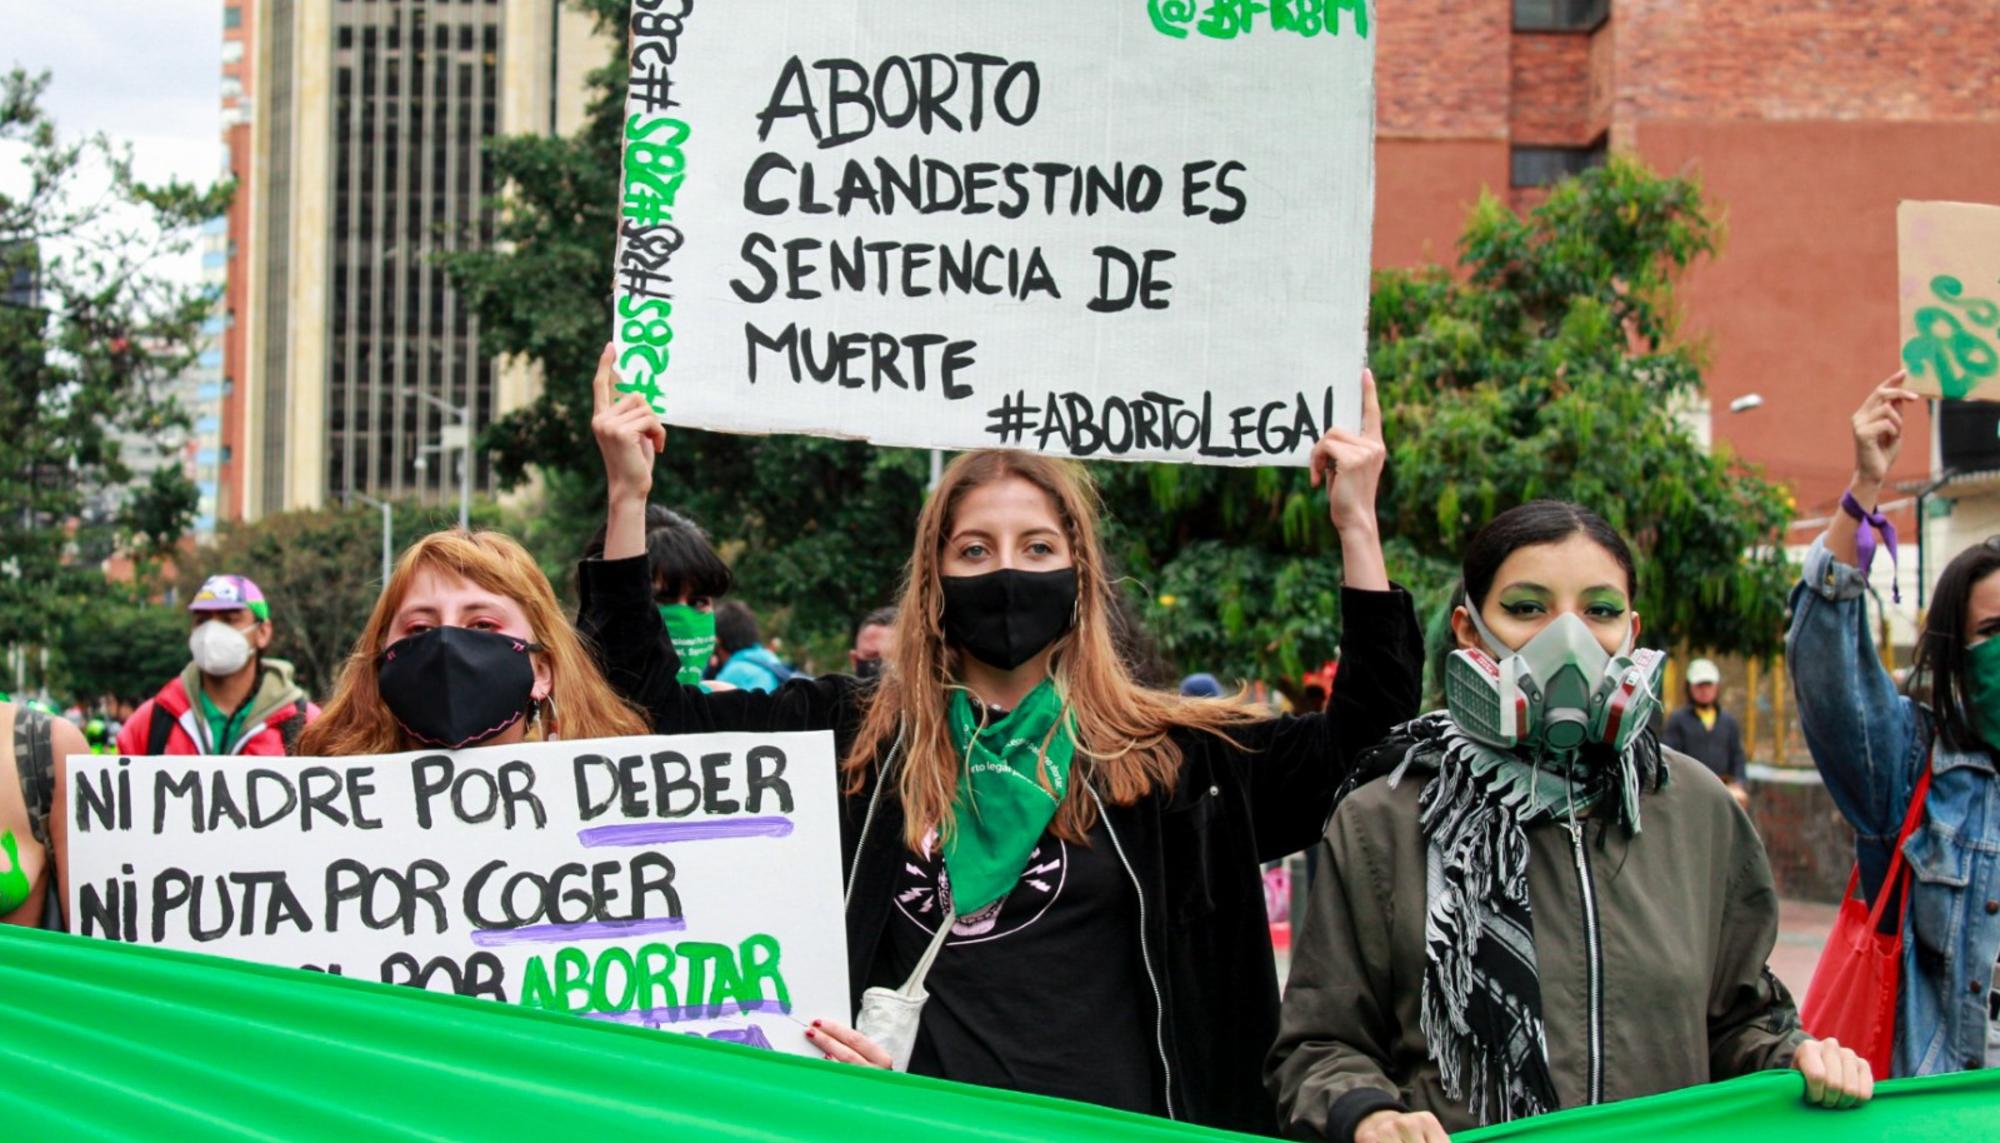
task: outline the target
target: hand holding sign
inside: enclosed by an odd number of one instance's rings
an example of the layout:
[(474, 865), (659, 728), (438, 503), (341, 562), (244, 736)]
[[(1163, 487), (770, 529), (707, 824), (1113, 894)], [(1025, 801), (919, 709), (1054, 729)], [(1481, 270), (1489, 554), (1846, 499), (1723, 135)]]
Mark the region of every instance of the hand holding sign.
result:
[(1898, 371), (1874, 389), (1852, 417), (1855, 458), (1855, 482), (1878, 487), (1886, 480), (1902, 444), (1902, 405), (1923, 400), (1921, 396), (1904, 388), (1907, 377), (1906, 371)]
[(1367, 590), (1387, 590), (1389, 585), (1381, 552), (1375, 510), (1378, 485), (1386, 457), (1379, 400), (1372, 371), (1362, 370), (1362, 425), (1359, 434), (1332, 427), (1316, 443), (1309, 462), (1313, 486), (1326, 485), (1330, 516), (1343, 544), (1346, 585)]
[(644, 508), (651, 488), (653, 464), (666, 445), (666, 429), (641, 395), (629, 391), (613, 399), (616, 377), (614, 365), (615, 346), (608, 343), (600, 357), (593, 381), (593, 413), (591, 425), (605, 463), (610, 511), (604, 559), (622, 559), (644, 554)]

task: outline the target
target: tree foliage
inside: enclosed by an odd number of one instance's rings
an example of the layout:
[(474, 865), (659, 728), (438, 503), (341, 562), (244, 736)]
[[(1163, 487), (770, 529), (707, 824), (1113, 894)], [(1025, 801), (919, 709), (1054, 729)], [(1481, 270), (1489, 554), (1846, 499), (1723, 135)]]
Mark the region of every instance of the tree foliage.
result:
[[(1790, 516), (1790, 497), (1720, 449), (1708, 453), (1673, 411), (1700, 392), (1702, 353), (1676, 336), (1675, 282), (1690, 265), (1715, 249), (1718, 237), (1692, 181), (1655, 176), (1633, 161), (1621, 159), (1557, 186), (1541, 206), (1518, 216), (1488, 195), (1471, 213), (1456, 274), (1442, 267), (1378, 272), (1371, 308), (1371, 363), (1380, 384), (1391, 457), (1380, 506), (1392, 574), (1414, 588), (1427, 619), (1444, 605), (1465, 542), (1500, 511), (1540, 496), (1575, 500), (1597, 510), (1635, 544), (1645, 643), (1759, 655), (1776, 649), (1791, 571), (1776, 540)], [(1338, 578), (1323, 500), (1300, 471), (1146, 467), (1102, 470), (1128, 566), (1154, 587), (1145, 612), (1183, 664), (1249, 677), (1292, 677), (1332, 652), (1338, 628), (1328, 617)]]
[(143, 518), (97, 513), (92, 505), (111, 502), (131, 476), (117, 445), (120, 431), (156, 437), (187, 425), (188, 414), (164, 393), (164, 386), (193, 363), (213, 295), (203, 288), (171, 282), (152, 270), (157, 259), (187, 250), (198, 224), (227, 208), (231, 186), (149, 185), (133, 176), (128, 150), (102, 137), (64, 139), (40, 105), (50, 78), (16, 69), (0, 77), (0, 140), (24, 148), (25, 190), (0, 197), (0, 425), (0, 579), (0, 642), (47, 643), (73, 610), (103, 591), (89, 566), (71, 553), (106, 550), (110, 539), (143, 531), (146, 545), (163, 551), (185, 530), (193, 486), (171, 469), (133, 500)]
[[(1790, 510), (1785, 494), (1721, 453), (1707, 454), (1671, 410), (1700, 391), (1701, 354), (1676, 336), (1675, 280), (1718, 240), (1695, 185), (1617, 161), (1556, 188), (1543, 205), (1520, 217), (1487, 197), (1469, 218), (1458, 267), (1379, 273), (1371, 316), (1372, 358), (1384, 399), (1392, 458), (1381, 509), (1392, 574), (1416, 591), (1424, 614), (1433, 617), (1449, 592), (1464, 541), (1498, 511), (1540, 495), (1576, 499), (1600, 511), (1637, 544), (1647, 641), (1761, 654), (1775, 646), (1787, 570), (1774, 542)], [(487, 350), (532, 358), (544, 366), (543, 395), (487, 433), (505, 479), (544, 475), (556, 519), (533, 524), (552, 573), (601, 517), (602, 475), (588, 428), (591, 369), (612, 325), (609, 307), (625, 70), (612, 65), (593, 75), (590, 121), (572, 138), (516, 138), (495, 143), (491, 156), (508, 188), (497, 248), (449, 256), (452, 279), (477, 308)], [(1111, 518), (1105, 535), (1136, 609), (1176, 666), (1242, 678), (1295, 680), (1336, 650), (1340, 565), (1324, 499), (1301, 469), (1102, 464), (1094, 465)], [(892, 598), (924, 490), (922, 454), (802, 437), (732, 437), (675, 429), (656, 481), (655, 499), (688, 511), (709, 528), (738, 571), (742, 593), (793, 639), (831, 648), (854, 616)], [(613, 60), (623, 56), (626, 0), (582, 0), (617, 44)]]

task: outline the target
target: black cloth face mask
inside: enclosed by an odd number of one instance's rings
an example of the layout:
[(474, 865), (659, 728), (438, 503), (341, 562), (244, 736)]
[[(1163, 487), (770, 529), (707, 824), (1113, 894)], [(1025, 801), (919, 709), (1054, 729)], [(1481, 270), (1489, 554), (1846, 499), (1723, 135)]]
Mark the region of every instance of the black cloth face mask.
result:
[(402, 727), (421, 742), (454, 750), (490, 739), (508, 729), (532, 707), (535, 678), (530, 652), (544, 649), (538, 644), (505, 634), (444, 625), (395, 642), (378, 655), (378, 692)]
[(1078, 597), (1077, 575), (1074, 567), (1046, 573), (1006, 569), (976, 576), (940, 578), (944, 603), (943, 624), (947, 640), (988, 666), (1010, 671), (1032, 658), (1069, 629), (1073, 621)]

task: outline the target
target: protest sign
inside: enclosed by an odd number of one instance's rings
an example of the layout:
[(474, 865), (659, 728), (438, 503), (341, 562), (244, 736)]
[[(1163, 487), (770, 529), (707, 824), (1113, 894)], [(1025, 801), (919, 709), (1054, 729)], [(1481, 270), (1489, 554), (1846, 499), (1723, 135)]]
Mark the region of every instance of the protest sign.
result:
[(799, 432), (914, 446), (1027, 448), (1069, 456), (1239, 464), (1303, 464), (1328, 426), (1358, 426), (1373, 222), (1373, 46), (1369, 0), (936, 0), (926, 3), (634, 0), (615, 286), (618, 388), (643, 395), (668, 423), (737, 432)]
[(1904, 201), (1898, 207), (1900, 332), (1902, 362), (1909, 373), (1909, 389), (1929, 396), (1956, 399), (2000, 400), (2000, 254), (2000, 206), (1958, 203)]
[(818, 733), (641, 737), (329, 759), (73, 756), (67, 764), (69, 928), (83, 935), (300, 967), (806, 1053), (800, 1022), (850, 1015), (832, 736)]

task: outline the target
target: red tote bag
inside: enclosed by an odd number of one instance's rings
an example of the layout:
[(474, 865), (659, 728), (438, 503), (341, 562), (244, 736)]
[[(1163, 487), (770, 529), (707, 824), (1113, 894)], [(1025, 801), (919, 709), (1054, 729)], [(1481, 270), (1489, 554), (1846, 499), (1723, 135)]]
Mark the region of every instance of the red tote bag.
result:
[[(1907, 914), (1909, 870), (1904, 866), (1904, 847), (1920, 821), (1931, 778), (1929, 759), (1917, 784), (1890, 865), (1873, 907), (1855, 896), (1859, 873), (1858, 862), (1852, 874), (1840, 909), (1810, 983), (1801, 1012), (1802, 1025), (1815, 1038), (1832, 1037), (1868, 1060), (1877, 1079), (1890, 1076), (1904, 929), (1900, 916)], [(1900, 902), (1899, 920), (1891, 934), (1879, 931), (1886, 904), (1894, 897)]]

